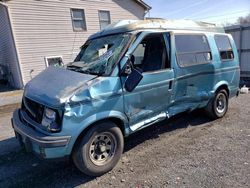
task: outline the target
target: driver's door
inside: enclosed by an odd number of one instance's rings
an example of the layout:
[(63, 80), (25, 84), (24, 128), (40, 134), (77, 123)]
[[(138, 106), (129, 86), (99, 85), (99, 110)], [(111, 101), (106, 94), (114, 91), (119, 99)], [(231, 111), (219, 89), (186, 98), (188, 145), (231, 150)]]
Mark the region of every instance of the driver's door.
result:
[(131, 92), (124, 92), (124, 104), (125, 112), (129, 120), (131, 130), (135, 131), (143, 127), (167, 117), (167, 108), (170, 101), (174, 76), (173, 70), (171, 69), (169, 55), (170, 51), (168, 39), (168, 34), (156, 33), (158, 34), (150, 34), (144, 37), (130, 56), (134, 56), (134, 67), (141, 70), (143, 77), (142, 79), (135, 89)]

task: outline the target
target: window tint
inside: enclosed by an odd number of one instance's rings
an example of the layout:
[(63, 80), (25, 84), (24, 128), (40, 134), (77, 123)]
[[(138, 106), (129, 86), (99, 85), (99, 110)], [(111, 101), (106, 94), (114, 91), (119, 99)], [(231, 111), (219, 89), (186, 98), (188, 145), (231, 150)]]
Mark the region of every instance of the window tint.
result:
[(139, 68), (140, 69), (144, 72), (150, 72), (159, 70), (167, 68), (170, 68), (170, 62), (168, 57), (165, 43), (164, 38), (161, 34), (153, 34), (155, 35), (150, 35), (144, 38), (133, 53), (134, 59), (135, 59), (134, 63), (135, 67)]
[(212, 59), (211, 52), (207, 39), (205, 35), (198, 34), (196, 35), (194, 34), (190, 35), (179, 34), (175, 35), (175, 40), (177, 56), (179, 65), (182, 67), (190, 66), (198, 64), (202, 64), (207, 63)]
[(105, 28), (105, 27), (111, 23), (110, 14), (110, 12), (108, 11), (99, 11), (99, 16), (100, 28), (101, 30)]
[(74, 31), (82, 31), (87, 29), (86, 26), (85, 14), (83, 9), (71, 9), (72, 24), (73, 26)]
[(223, 60), (229, 60), (234, 58), (234, 56), (231, 44), (230, 43), (229, 38), (226, 36), (221, 35), (217, 35), (216, 37), (215, 35), (215, 41), (220, 54), (220, 58)]

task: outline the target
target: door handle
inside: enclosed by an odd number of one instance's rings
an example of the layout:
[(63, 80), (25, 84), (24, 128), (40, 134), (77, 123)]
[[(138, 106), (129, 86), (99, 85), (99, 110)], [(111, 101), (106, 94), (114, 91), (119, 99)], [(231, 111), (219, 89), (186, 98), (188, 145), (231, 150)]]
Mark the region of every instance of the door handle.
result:
[(173, 83), (173, 80), (170, 80), (169, 83), (169, 90), (173, 90), (172, 89), (173, 85), (172, 87)]

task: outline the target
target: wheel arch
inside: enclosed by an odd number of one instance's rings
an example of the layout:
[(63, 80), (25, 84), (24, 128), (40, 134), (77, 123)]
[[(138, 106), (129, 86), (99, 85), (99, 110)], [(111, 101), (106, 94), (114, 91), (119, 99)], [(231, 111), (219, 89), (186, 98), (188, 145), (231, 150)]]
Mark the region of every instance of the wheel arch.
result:
[(82, 129), (75, 140), (73, 144), (73, 146), (71, 150), (71, 156), (74, 151), (76, 147), (81, 140), (82, 138), (87, 132), (89, 130), (96, 125), (102, 122), (109, 121), (110, 121), (116, 124), (120, 129), (124, 137), (125, 137), (127, 133), (126, 132), (126, 121), (123, 117), (115, 116), (107, 116), (109, 117), (104, 117), (90, 123)]
[(224, 111), (222, 115), (218, 114), (215, 110), (214, 103), (215, 105), (214, 99), (216, 99), (216, 97), (219, 92), (219, 91), (224, 90), (226, 91), (227, 95), (227, 106), (228, 106), (228, 101), (230, 93), (229, 84), (225, 81), (221, 81), (217, 83), (214, 87), (214, 88), (211, 93), (211, 97), (210, 99), (204, 108), (205, 111), (209, 118), (214, 119), (212, 120), (223, 117), (227, 111), (227, 109), (228, 107), (226, 107), (225, 113)]
[(228, 82), (224, 81), (220, 81), (222, 82), (218, 82), (214, 87), (214, 89), (213, 90), (215, 95), (218, 91), (219, 91), (223, 89), (225, 89), (228, 95), (229, 98), (230, 94), (229, 86)]

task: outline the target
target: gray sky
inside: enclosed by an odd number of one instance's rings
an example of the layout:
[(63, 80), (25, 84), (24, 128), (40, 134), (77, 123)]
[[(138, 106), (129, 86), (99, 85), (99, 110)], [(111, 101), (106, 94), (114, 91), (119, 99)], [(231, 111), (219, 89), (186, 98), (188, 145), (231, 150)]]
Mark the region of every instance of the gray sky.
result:
[(250, 0), (170, 0), (143, 0), (153, 8), (150, 11), (150, 17), (159, 17), (169, 19), (186, 19), (199, 20), (218, 24), (233, 23), (237, 20), (238, 17), (247, 15), (250, 11)]

